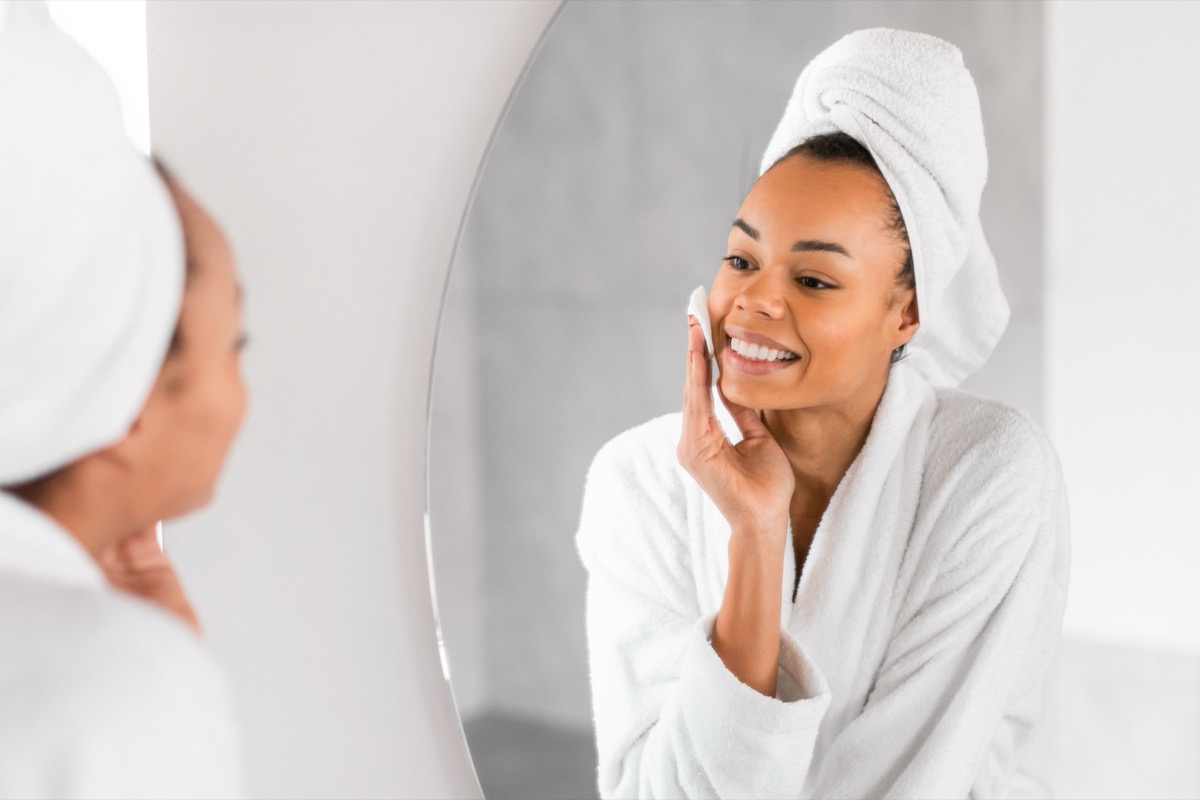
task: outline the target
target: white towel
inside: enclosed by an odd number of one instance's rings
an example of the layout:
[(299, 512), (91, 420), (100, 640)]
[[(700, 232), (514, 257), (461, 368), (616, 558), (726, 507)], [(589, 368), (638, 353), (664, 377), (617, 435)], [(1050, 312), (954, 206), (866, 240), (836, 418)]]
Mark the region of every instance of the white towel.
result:
[(178, 218), (169, 195), (150, 163), (127, 141), (115, 89), (102, 69), (72, 40), (53, 25), (43, 1), (9, 4), (0, 37), (0, 486), (22, 483), (122, 438), (145, 401), (161, 366), (179, 312), (183, 278), (183, 250)]
[(802, 140), (838, 130), (850, 135), (872, 153), (899, 205), (907, 227), (915, 265), (920, 327), (909, 348), (909, 359), (934, 385), (955, 386), (987, 360), (1008, 323), (1009, 309), (999, 283), (994, 260), (979, 221), (979, 207), (988, 167), (981, 112), (974, 82), (956, 46), (930, 35), (889, 29), (869, 29), (849, 34), (822, 52), (803, 70), (761, 162), (762, 173)]

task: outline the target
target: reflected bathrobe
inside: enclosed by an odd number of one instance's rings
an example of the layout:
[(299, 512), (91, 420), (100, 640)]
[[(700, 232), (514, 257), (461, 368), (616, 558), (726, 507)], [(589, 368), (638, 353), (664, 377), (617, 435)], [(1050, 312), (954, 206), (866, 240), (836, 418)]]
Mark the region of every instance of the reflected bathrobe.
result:
[(51, 519), (0, 490), (0, 798), (110, 797), (115, 798), (219, 798), (239, 796), (242, 792), (236, 730), (224, 676), (191, 630), (164, 611), (110, 588), (99, 569), (82, 547)]
[[(1069, 545), (1065, 492), (1056, 455), (1038, 426), (1011, 408), (953, 389), (935, 388), (902, 361), (893, 368), (865, 445), (839, 485), (817, 529), (793, 600), (796, 565), (790, 532), (786, 543), (777, 694), (767, 698), (740, 682), (726, 669), (709, 642), (728, 573), (729, 524), (676, 459), (682, 415), (672, 413), (620, 434), (599, 451), (588, 473), (577, 544), (588, 574), (587, 615), (590, 666), (602, 797), (764, 798), (989, 797), (1020, 793), (1013, 780), (1021, 748), (1039, 714), (1042, 685), (1060, 633), (1068, 575)], [(741, 437), (717, 398), (713, 402), (732, 441)]]

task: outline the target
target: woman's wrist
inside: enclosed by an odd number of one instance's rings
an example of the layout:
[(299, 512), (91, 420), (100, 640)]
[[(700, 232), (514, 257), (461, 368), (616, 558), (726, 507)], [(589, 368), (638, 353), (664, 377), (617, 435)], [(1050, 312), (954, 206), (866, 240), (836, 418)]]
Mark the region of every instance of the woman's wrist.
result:
[(788, 522), (786, 515), (775, 517), (740, 520), (731, 524), (730, 547), (737, 546), (760, 550), (765, 553), (777, 553), (782, 556), (782, 550), (787, 538)]
[(784, 562), (782, 545), (770, 543), (772, 531), (755, 530), (753, 536), (733, 537), (729, 544), (729, 571), (721, 607), (715, 620), (712, 643), (714, 649), (725, 665), (740, 681), (767, 696), (774, 696), (780, 629), (782, 572)]

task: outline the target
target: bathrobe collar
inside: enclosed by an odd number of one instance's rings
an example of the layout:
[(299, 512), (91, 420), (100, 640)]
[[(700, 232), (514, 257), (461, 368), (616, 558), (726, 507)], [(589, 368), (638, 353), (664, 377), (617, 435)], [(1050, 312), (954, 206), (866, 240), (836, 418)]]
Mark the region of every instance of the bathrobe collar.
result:
[(39, 579), (85, 587), (103, 588), (106, 583), (100, 570), (86, 550), (64, 529), (48, 516), (7, 492), (0, 491), (0, 572), (21, 574)]

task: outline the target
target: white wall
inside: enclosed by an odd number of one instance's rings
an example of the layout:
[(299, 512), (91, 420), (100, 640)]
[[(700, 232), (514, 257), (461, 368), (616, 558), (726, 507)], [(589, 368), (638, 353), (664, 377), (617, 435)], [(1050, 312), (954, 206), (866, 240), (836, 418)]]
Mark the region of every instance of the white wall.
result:
[(1154, 2), (1090, 3), (1054, 2), (1047, 5), (1047, 151), (1046, 422), (1064, 465), (1070, 495), (1074, 556), (1066, 632), (1071, 635), (1139, 646), (1200, 651), (1200, 419), (1197, 400), (1200, 336), (1195, 324), (1200, 296), (1200, 262), (1190, 241), (1200, 216), (1200, 50), (1194, 40), (1200, 28), (1200, 3)]
[(211, 645), (230, 673), (243, 725), (250, 788), (257, 797), (469, 796), (477, 792), (437, 654), (423, 538), (426, 405), (432, 348), (442, 288), (469, 187), (504, 102), (556, 3), (492, 2), (150, 3), (148, 9), (151, 128), (155, 148), (224, 224), (240, 260), (252, 343), (245, 362), (252, 404), (214, 507), (167, 530), (167, 541), (200, 610)]

